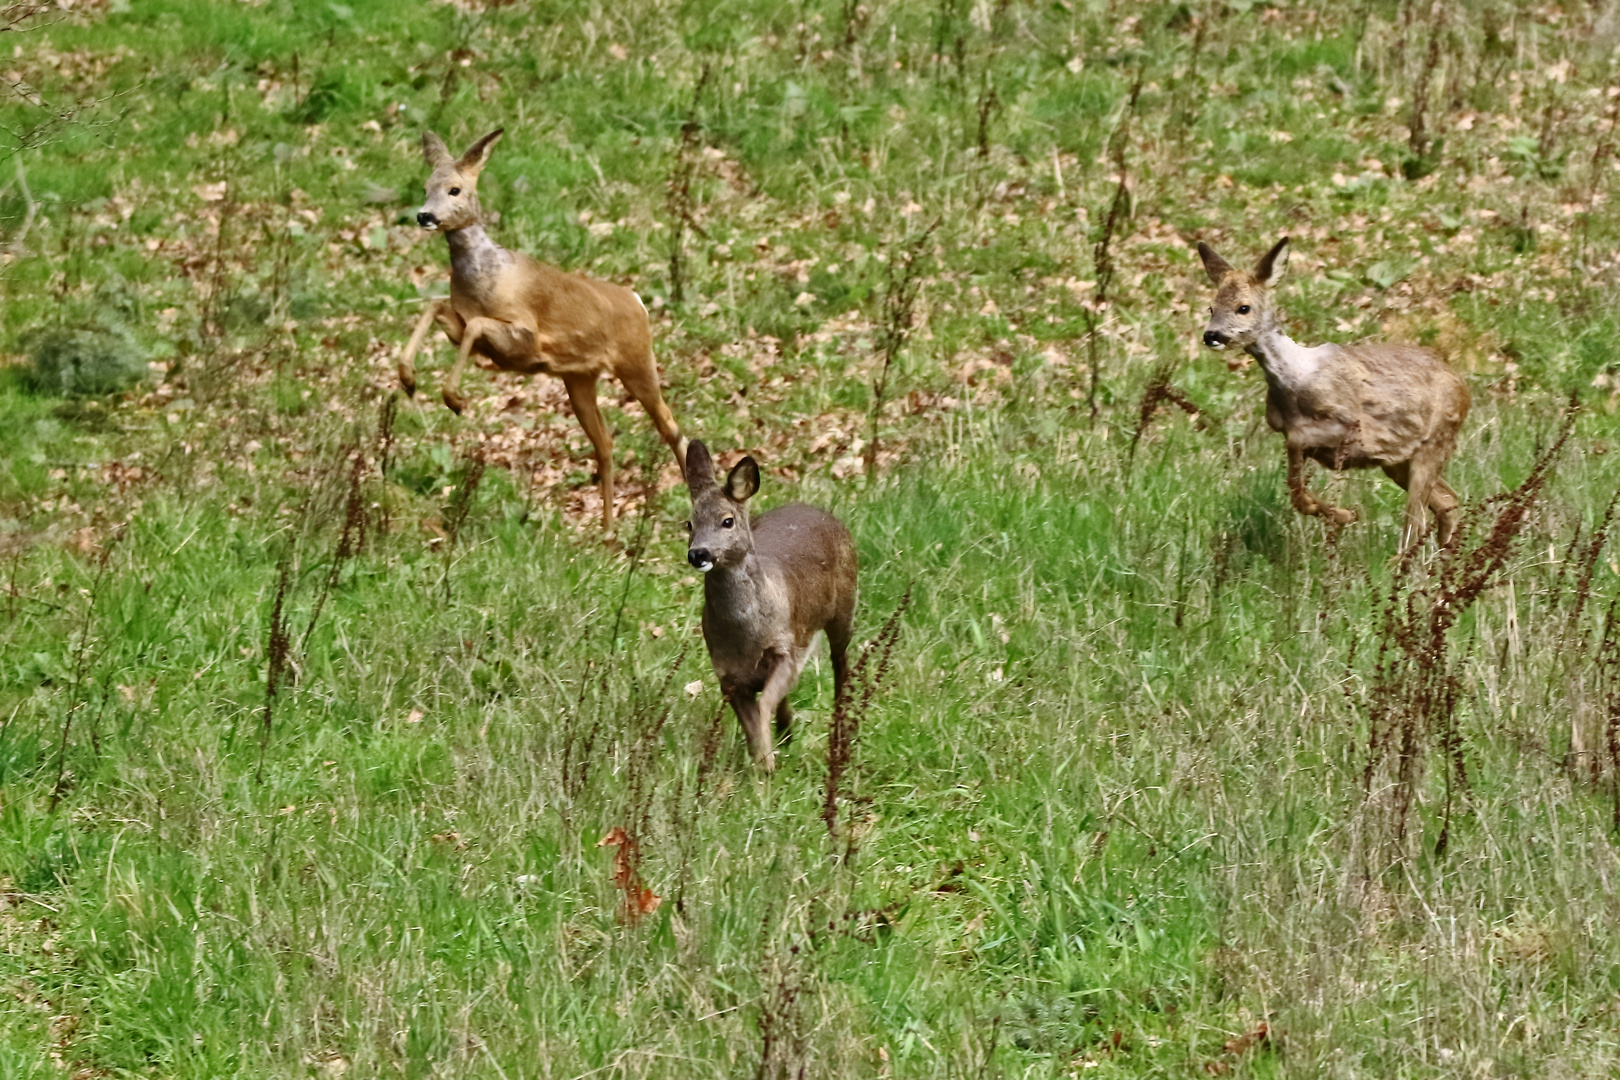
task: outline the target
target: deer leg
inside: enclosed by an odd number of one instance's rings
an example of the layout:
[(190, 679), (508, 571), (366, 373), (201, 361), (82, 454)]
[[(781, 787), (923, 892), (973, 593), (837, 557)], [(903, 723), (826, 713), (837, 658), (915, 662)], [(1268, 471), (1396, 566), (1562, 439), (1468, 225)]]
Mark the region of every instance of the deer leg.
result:
[(1308, 489), (1305, 474), (1305, 460), (1302, 448), (1290, 444), (1287, 448), (1287, 483), (1293, 507), (1300, 513), (1307, 516), (1316, 516), (1319, 511), (1319, 505)]
[(852, 635), (853, 610), (840, 612), (826, 628), (826, 633), (834, 676), (835, 710), (842, 701), (848, 677), (848, 661), (847, 654)]
[(471, 356), (476, 344), (485, 337), (497, 334), (507, 325), (497, 320), (481, 317), (475, 317), (464, 322), (458, 356), (445, 380), (442, 390), (442, 397), (448, 407), (458, 415), (463, 412), (467, 404), (465, 397), (459, 393), (459, 382), (463, 371)]
[(599, 486), (603, 503), (603, 529), (611, 532), (614, 517), (613, 448), (612, 436), (599, 409), (595, 376), (565, 376), (564, 381), (575, 415), (594, 447), (599, 468)]
[(788, 700), (784, 697), (778, 704), (775, 711), (775, 735), (778, 745), (785, 747), (790, 744), (792, 736), (792, 711)]
[(657, 367), (650, 351), (644, 356), (614, 373), (629, 392), (642, 406), (652, 420), (661, 437), (674, 454), (683, 476), (685, 464), (685, 446), (673, 416), (663, 399), (659, 385)]
[(1307, 484), (1303, 448), (1290, 443), (1287, 448), (1287, 484), (1290, 492), (1292, 505), (1301, 514), (1307, 516), (1317, 516), (1321, 511), (1321, 505), (1310, 492)]
[[(408, 396), (414, 396), (417, 386), (414, 364), (414, 359), (423, 344), (435, 321), (446, 322), (448, 318), (461, 322), (448, 301), (438, 300), (427, 304), (417, 322), (403, 354), (397, 365), (397, 371), (401, 385)], [(459, 333), (451, 333), (452, 342), (459, 340)]]
[(1402, 550), (1421, 541), (1428, 528), (1426, 508), (1430, 502), (1434, 486), (1439, 479), (1440, 461), (1429, 447), (1420, 447), (1407, 464), (1409, 480), (1407, 490), (1408, 494), (1402, 540)]
[(774, 766), (771, 740), (766, 730), (765, 713), (757, 696), (751, 692), (739, 691), (733, 693), (730, 700), (744, 733), (753, 760), (770, 771)]
[(1428, 506), (1434, 513), (1437, 520), (1440, 546), (1444, 547), (1450, 544), (1456, 531), (1459, 519), (1460, 500), (1456, 494), (1442, 478), (1437, 476), (1430, 491)]
[[(1456, 530), (1460, 501), (1456, 494), (1436, 472), (1431, 482), (1426, 501), (1427, 508), (1434, 513), (1438, 525), (1439, 543), (1443, 547), (1449, 544)], [(1407, 515), (1409, 519), (1412, 511), (1410, 493), (1412, 489), (1410, 462), (1402, 462), (1382, 467), (1385, 473), (1403, 489), (1409, 492)]]
[[(786, 698), (796, 680), (797, 668), (791, 657), (775, 653), (775, 662), (758, 699), (760, 736), (764, 738), (764, 716), (774, 714), (780, 727), (787, 704)], [(755, 746), (755, 760), (768, 771), (774, 770), (774, 746), (767, 742), (763, 758)], [(792, 714), (789, 710), (787, 714), (789, 722)]]
[(1304, 447), (1289, 442), (1287, 483), (1290, 491), (1292, 503), (1296, 511), (1306, 516), (1324, 516), (1340, 525), (1352, 524), (1357, 517), (1354, 511), (1344, 508), (1335, 507), (1319, 500), (1310, 492), (1306, 479)]

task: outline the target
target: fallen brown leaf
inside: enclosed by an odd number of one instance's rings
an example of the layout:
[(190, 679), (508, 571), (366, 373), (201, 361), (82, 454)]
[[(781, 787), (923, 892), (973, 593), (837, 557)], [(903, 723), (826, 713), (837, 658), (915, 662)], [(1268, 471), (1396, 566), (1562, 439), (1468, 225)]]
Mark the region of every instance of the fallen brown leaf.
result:
[(611, 846), (615, 848), (612, 881), (624, 893), (619, 918), (633, 926), (644, 916), (657, 910), (661, 903), (661, 897), (644, 885), (639, 876), (639, 845), (622, 827), (614, 826), (597, 843), (597, 847)]

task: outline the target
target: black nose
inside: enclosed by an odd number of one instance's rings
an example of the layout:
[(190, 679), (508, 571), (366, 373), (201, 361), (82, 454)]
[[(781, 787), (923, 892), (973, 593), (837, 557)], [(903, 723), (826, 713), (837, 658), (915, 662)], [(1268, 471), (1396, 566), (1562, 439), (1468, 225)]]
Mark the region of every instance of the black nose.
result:
[(697, 569), (707, 565), (712, 565), (714, 561), (712, 554), (707, 549), (697, 548), (690, 548), (688, 552), (688, 563)]
[(1224, 346), (1228, 340), (1225, 335), (1213, 330), (1209, 330), (1204, 333), (1203, 339), (1206, 346), (1213, 347)]
[(418, 213), (417, 218), (419, 225), (425, 228), (437, 224), (438, 220), (434, 214), (426, 211), (422, 211)]

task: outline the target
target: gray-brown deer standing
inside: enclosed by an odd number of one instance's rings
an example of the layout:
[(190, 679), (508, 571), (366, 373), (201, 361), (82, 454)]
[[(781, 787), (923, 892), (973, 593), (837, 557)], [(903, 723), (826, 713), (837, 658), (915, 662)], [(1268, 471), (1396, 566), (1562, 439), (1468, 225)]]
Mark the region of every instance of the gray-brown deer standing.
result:
[(843, 694), (848, 672), (847, 655), (856, 598), (857, 556), (851, 534), (835, 516), (817, 508), (795, 503), (774, 509), (750, 521), (746, 503), (758, 490), (761, 475), (753, 457), (745, 457), (730, 470), (723, 485), (715, 482), (711, 455), (700, 440), (692, 440), (687, 449), (686, 478), (693, 503), (687, 559), (704, 575), (703, 634), (723, 696), (729, 701), (743, 728), (754, 761), (768, 771), (774, 769), (775, 743), (767, 724), (774, 715), (776, 735), (785, 741), (791, 732), (791, 712), (787, 700), (807, 660), (815, 634), (825, 630), (834, 673), (835, 696)]
[(444, 232), (452, 258), (450, 299), (430, 303), (418, 321), (397, 369), (406, 393), (415, 394), (414, 358), (435, 321), (460, 350), (441, 391), (446, 405), (459, 414), (467, 404), (457, 386), (471, 354), (483, 355), (502, 369), (525, 374), (550, 373), (563, 379), (574, 413), (593, 445), (598, 464), (604, 528), (612, 529), (614, 506), (612, 437), (597, 404), (597, 379), (605, 373), (617, 378), (646, 411), (683, 468), (684, 452), (678, 428), (661, 395), (647, 311), (634, 292), (621, 286), (565, 272), (498, 245), (485, 231), (475, 187), (502, 128), (478, 139), (460, 159), (452, 158), (441, 138), (429, 130), (423, 137), (424, 155), (431, 171), (418, 221), (422, 228)]
[(1356, 521), (1356, 512), (1322, 502), (1309, 491), (1304, 474), (1306, 457), (1333, 469), (1379, 467), (1408, 493), (1402, 547), (1419, 541), (1427, 528), (1425, 506), (1436, 513), (1441, 545), (1449, 544), (1457, 527), (1459, 499), (1441, 476), (1471, 402), (1465, 383), (1431, 350), (1413, 345), (1373, 343), (1303, 347), (1287, 337), (1272, 291), (1285, 269), (1289, 247), (1285, 236), (1260, 260), (1253, 274), (1235, 269), (1202, 241), (1197, 248), (1216, 292), (1203, 342), (1214, 349), (1242, 348), (1259, 362), (1267, 381), (1267, 425), (1285, 436), (1288, 458), (1288, 483), (1294, 508), (1302, 514), (1326, 517), (1342, 526)]

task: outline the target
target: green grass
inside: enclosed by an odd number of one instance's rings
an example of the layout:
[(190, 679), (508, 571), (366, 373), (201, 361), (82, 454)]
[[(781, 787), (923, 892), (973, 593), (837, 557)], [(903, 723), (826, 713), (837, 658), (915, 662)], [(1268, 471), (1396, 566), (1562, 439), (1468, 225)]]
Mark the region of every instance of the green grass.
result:
[[(8, 63), (41, 98), (0, 101), (0, 196), (0, 1074), (7, 1076), (780, 1077), (1592, 1077), (1620, 1071), (1614, 767), (1601, 747), (1616, 678), (1595, 651), (1620, 582), (1613, 545), (1601, 550), (1580, 616), (1571, 566), (1616, 488), (1614, 169), (1592, 153), (1607, 126), (1608, 30), (1579, 13), (1456, 11), (1428, 122), (1446, 139), (1437, 174), (1403, 180), (1411, 91), (1425, 49), (1398, 47), (1397, 5), (807, 4), (235, 4), (134, 0), (39, 16)], [(503, 243), (635, 287), (650, 303), (671, 405), (686, 432), (761, 458), (765, 505), (803, 498), (840, 513), (861, 549), (860, 642), (909, 596), (889, 671), (865, 713), (836, 848), (821, 819), (833, 687), (823, 656), (793, 696), (800, 727), (771, 778), (752, 770), (696, 635), (702, 590), (684, 563), (685, 494), (642, 415), (604, 386), (626, 494), (615, 540), (597, 528), (589, 449), (555, 383), (472, 370), (465, 418), (436, 406), (446, 349), (420, 359), (425, 393), (399, 408), (385, 474), (377, 424), (419, 298), (444, 288), (444, 244), (412, 226), (426, 125), (456, 146), (505, 125), (481, 191)], [(1364, 779), (1402, 499), (1377, 473), (1314, 481), (1363, 518), (1336, 538), (1292, 512), (1259, 378), (1196, 348), (1207, 291), (1191, 240), (1249, 259), (1287, 232), (1297, 247), (1284, 299), (1302, 341), (1397, 337), (1443, 348), (1475, 394), (1449, 479), (1475, 505), (1523, 481), (1574, 391), (1584, 407), (1507, 567), (1450, 635), (1467, 789), (1438, 856), (1448, 770), (1432, 737), (1406, 839), (1395, 842)], [(26, 378), (40, 332), (127, 329), (151, 377), (117, 396), (52, 398)], [(877, 476), (861, 476), (888, 262), (933, 222), (914, 334), (896, 363)], [(1145, 86), (1125, 142), (1131, 192), (1100, 347), (1100, 416), (1086, 410), (1094, 246), (1116, 185), (1106, 152), (1139, 65)], [(685, 121), (701, 125), (683, 304), (672, 300), (669, 182)], [(658, 910), (628, 925), (604, 833), (632, 831)], [(1160, 367), (1202, 408), (1201, 425), (1162, 410), (1131, 453), (1141, 394)], [(361, 454), (365, 545), (333, 573), (353, 454)], [(292, 655), (266, 724), (267, 660), (281, 566)], [(490, 464), (458, 532), (454, 509), (479, 448)]]

